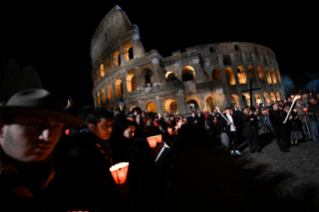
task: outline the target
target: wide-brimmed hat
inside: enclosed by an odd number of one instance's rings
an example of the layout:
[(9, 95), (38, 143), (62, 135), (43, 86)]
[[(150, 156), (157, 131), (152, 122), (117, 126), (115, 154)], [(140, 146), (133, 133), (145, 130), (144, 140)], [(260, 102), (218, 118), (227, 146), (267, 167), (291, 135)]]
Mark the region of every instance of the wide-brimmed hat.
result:
[(62, 119), (66, 128), (70, 128), (79, 126), (84, 124), (84, 120), (80, 118), (66, 113), (63, 106), (58, 99), (54, 97), (47, 91), (43, 89), (28, 89), (30, 90), (25, 90), (17, 93), (12, 96), (8, 101), (5, 106), (0, 106), (0, 117), (13, 115), (26, 114), (31, 114), (48, 115), (60, 118)]

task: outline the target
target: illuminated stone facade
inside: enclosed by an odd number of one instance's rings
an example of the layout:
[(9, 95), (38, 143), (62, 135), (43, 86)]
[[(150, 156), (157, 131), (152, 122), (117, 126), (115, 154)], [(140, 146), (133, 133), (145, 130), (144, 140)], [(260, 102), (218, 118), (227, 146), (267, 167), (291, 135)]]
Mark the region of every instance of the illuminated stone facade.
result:
[(155, 50), (146, 53), (140, 39), (138, 26), (131, 24), (124, 11), (117, 6), (108, 13), (99, 25), (92, 39), (91, 47), (92, 73), (94, 84), (93, 94), (96, 107), (102, 106), (109, 109), (118, 106), (120, 96), (125, 101), (128, 110), (136, 106), (151, 112), (164, 112), (184, 114), (190, 112), (192, 108), (199, 108), (207, 112), (217, 106), (223, 108), (235, 102), (249, 106), (251, 97), (248, 92), (241, 92), (248, 89), (251, 79), (253, 88), (259, 87), (263, 89), (253, 92), (253, 105), (256, 101), (261, 103), (284, 99), (284, 93), (277, 62), (273, 51), (265, 46), (244, 42), (234, 42), (210, 44), (187, 48), (185, 52), (174, 52), (171, 56), (164, 58)]

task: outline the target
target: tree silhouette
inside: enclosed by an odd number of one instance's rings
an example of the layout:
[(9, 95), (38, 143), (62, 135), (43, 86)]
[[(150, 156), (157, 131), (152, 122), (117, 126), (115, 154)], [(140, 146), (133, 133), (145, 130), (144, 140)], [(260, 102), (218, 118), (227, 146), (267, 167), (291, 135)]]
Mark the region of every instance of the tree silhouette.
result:
[(292, 91), (295, 86), (291, 78), (289, 78), (291, 77), (283, 74), (281, 76), (282, 84), (284, 88), (285, 96), (287, 96), (285, 97), (290, 96), (291, 91)]

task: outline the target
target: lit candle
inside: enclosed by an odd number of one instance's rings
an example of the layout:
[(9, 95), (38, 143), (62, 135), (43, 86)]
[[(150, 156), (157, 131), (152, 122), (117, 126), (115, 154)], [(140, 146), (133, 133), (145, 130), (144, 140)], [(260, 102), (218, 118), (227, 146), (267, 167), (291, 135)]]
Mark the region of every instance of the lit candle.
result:
[(68, 135), (69, 135), (70, 129), (66, 129), (68, 130), (65, 130), (65, 134)]
[(307, 108), (303, 108), (303, 111), (306, 112), (307, 112)]
[(167, 130), (169, 134), (169, 135), (173, 135), (174, 133), (172, 129), (173, 128), (167, 128)]
[(126, 182), (128, 170), (129, 164), (128, 162), (124, 162), (113, 165), (109, 168), (111, 169), (109, 169), (116, 184), (122, 184)]
[(150, 136), (152, 137), (147, 137), (147, 142), (148, 140), (149, 145), (151, 148), (155, 148), (157, 144), (158, 141), (158, 137), (156, 136)]
[(297, 111), (297, 109), (292, 110), (296, 113)]

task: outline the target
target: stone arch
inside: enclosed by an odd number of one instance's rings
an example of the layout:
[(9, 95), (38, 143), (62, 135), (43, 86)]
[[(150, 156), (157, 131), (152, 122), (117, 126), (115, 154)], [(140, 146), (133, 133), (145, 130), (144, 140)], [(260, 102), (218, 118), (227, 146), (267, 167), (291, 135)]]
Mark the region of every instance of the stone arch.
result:
[(117, 67), (121, 65), (121, 60), (120, 53), (121, 52), (117, 51), (113, 54), (113, 61), (116, 67)]
[(132, 44), (129, 43), (125, 45), (124, 50), (124, 56), (126, 60), (127, 61), (132, 60), (134, 57), (133, 52), (133, 48)]
[(117, 79), (115, 83), (115, 88), (116, 96), (122, 96), (123, 92), (123, 84), (121, 79)]
[(205, 105), (206, 111), (212, 111), (218, 106), (218, 102), (214, 97), (210, 96), (208, 97), (207, 97), (205, 101)]
[(98, 106), (101, 104), (100, 99), (100, 91), (97, 91), (97, 102)]
[(97, 70), (96, 73), (96, 81), (99, 82), (99, 70)]
[(233, 70), (233, 69), (229, 67), (225, 69), (226, 77), (228, 85), (235, 85), (236, 83), (236, 82)]
[(254, 78), (255, 76), (255, 70), (253, 66), (249, 66), (248, 68), (249, 72), (249, 76), (250, 78)]
[(156, 113), (157, 111), (157, 107), (155, 103), (151, 102), (150, 102), (146, 104), (145, 109), (146, 111), (147, 109), (149, 113), (150, 112)]
[(238, 66), (237, 69), (237, 77), (238, 75), (239, 84), (245, 84), (247, 83), (247, 79), (245, 71), (245, 68), (242, 66)]
[(231, 98), (234, 100), (230, 102), (232, 103), (230, 104), (235, 104), (239, 105), (239, 99), (238, 95), (234, 94), (231, 94)]
[(107, 73), (111, 71), (111, 65), (110, 58), (107, 58), (106, 61), (106, 71)]
[(278, 92), (276, 93), (277, 97), (277, 101), (280, 101), (281, 100), (280, 93)]
[(138, 107), (136, 105), (132, 105), (129, 110), (130, 111), (131, 111), (136, 107)]
[(272, 82), (270, 72), (268, 68), (265, 69), (266, 71), (267, 80), (268, 84), (272, 84)]
[(274, 92), (271, 92), (271, 101), (272, 99), (275, 103), (276, 101), (276, 97)]
[(169, 99), (165, 100), (163, 104), (164, 112), (169, 112), (167, 113), (172, 114), (174, 113), (178, 114), (178, 110), (176, 101), (173, 99)]
[(182, 70), (182, 80), (183, 82), (190, 81), (194, 81), (196, 78), (196, 76), (194, 68), (190, 66), (185, 66)]
[(262, 103), (262, 101), (261, 97), (259, 93), (256, 93), (255, 96), (255, 102), (258, 104)]
[(259, 80), (264, 80), (264, 75), (263, 68), (260, 66), (257, 67), (259, 76)]
[(265, 102), (270, 103), (270, 98), (268, 93), (266, 92), (264, 92), (264, 94)]
[(137, 88), (136, 82), (136, 78), (134, 74), (129, 74), (126, 79), (127, 91), (127, 92), (131, 92), (136, 90)]
[(107, 93), (108, 99), (112, 99), (113, 97), (112, 86), (110, 83), (107, 87)]
[(105, 73), (104, 69), (104, 65), (102, 63), (100, 66), (100, 76), (103, 77), (104, 77)]
[(146, 86), (150, 86), (152, 85), (154, 80), (153, 79), (153, 73), (150, 69), (146, 69), (143, 71), (144, 75), (144, 85)]
[(222, 78), (221, 72), (218, 68), (214, 68), (216, 69), (213, 69), (212, 74), (212, 79), (215, 80), (221, 80)]
[(247, 93), (243, 93), (242, 96), (243, 103), (247, 105), (247, 106), (251, 106), (250, 103), (250, 95)]
[(101, 97), (103, 104), (106, 100), (105, 90), (103, 87), (101, 90), (101, 96), (102, 98)]
[(166, 72), (165, 77), (168, 81), (172, 81), (177, 80), (177, 78), (174, 72), (172, 71), (168, 71), (170, 72)]
[(271, 72), (272, 78), (274, 84), (278, 84), (277, 83), (275, 72), (273, 68), (271, 68)]
[(277, 69), (277, 74), (279, 82), (282, 84), (280, 73)]
[(187, 105), (190, 110), (196, 110), (200, 109), (198, 102), (194, 99), (190, 99), (186, 101)]

